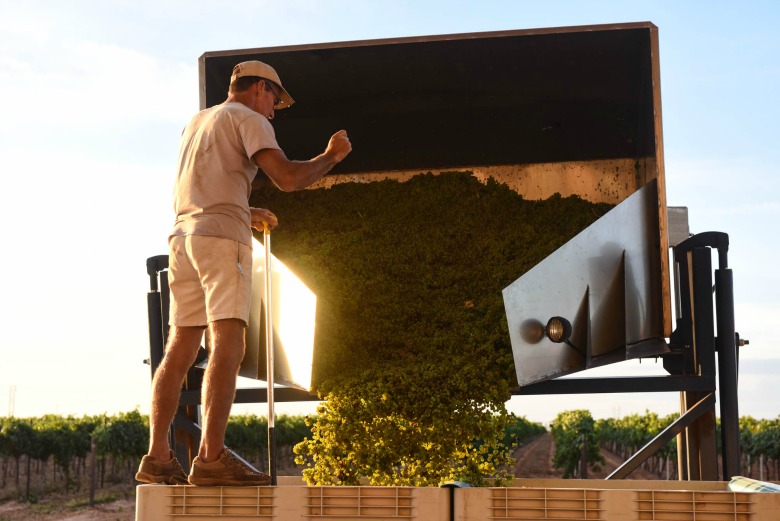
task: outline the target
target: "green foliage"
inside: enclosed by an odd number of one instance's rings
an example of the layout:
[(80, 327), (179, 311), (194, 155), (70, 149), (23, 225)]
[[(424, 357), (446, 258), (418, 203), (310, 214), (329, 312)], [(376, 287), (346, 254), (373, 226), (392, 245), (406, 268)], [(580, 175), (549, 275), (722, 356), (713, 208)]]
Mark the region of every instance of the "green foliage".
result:
[(761, 420), (758, 425), (755, 431), (753, 447), (754, 456), (764, 455), (770, 459), (776, 460), (780, 459), (780, 416), (772, 420)]
[(36, 432), (32, 425), (31, 419), (2, 418), (0, 421), (0, 454), (17, 458), (31, 453), (37, 443), (36, 436)]
[[(472, 416), (466, 430), (448, 432), (434, 426), (442, 423), (442, 415), (456, 403), (438, 403), (429, 400), (435, 393), (416, 385), (417, 401), (389, 409), (387, 404), (397, 396), (388, 386), (407, 376), (397, 370), (383, 382), (376, 381), (367, 397), (346, 391), (334, 394), (334, 401), (321, 404), (319, 418), (282, 415), (276, 419), (277, 443), (281, 449), (299, 443), (296, 451), (301, 464), (308, 463), (307, 480), (332, 483), (357, 483), (362, 475), (378, 484), (430, 484), (457, 479), (478, 484), (494, 473), (506, 478), (501, 466), (508, 464), (508, 453), (517, 443), (544, 432), (544, 426), (502, 412), (498, 407), (480, 408), (476, 400), (467, 402), (468, 388), (463, 386), (462, 405)], [(148, 418), (136, 411), (110, 416), (74, 418), (49, 415), (38, 418), (0, 418), (0, 458), (16, 460), (27, 457), (42, 462), (52, 459), (61, 467), (63, 461), (87, 457), (90, 435), (95, 435), (98, 459), (126, 460), (144, 453), (148, 438)], [(615, 419), (602, 419), (594, 424), (598, 439), (613, 452), (624, 457), (634, 452), (677, 418), (677, 414), (662, 416), (648, 412)], [(744, 415), (740, 420), (740, 446), (744, 461), (749, 467), (763, 456), (766, 469), (776, 468), (780, 457), (780, 418), (758, 420)], [(253, 415), (231, 416), (227, 431), (227, 444), (248, 458), (259, 458), (267, 454), (267, 419)], [(558, 415), (552, 426), (557, 447), (578, 445), (577, 438), (589, 433), (594, 423), (587, 411), (568, 411)], [(672, 440), (659, 454), (660, 458), (676, 459), (676, 443)], [(582, 452), (580, 446), (568, 451), (573, 474)], [(330, 467), (313, 463), (319, 458), (344, 465)], [(453, 467), (448, 471), (434, 470), (445, 461)], [(435, 384), (435, 372), (422, 375)], [(387, 434), (394, 429), (404, 434), (400, 438)], [(377, 445), (365, 446), (366, 438), (374, 439)], [(597, 446), (592, 437), (588, 437), (588, 448)], [(357, 422), (350, 421), (347, 415), (355, 415)], [(447, 451), (451, 459), (439, 457)], [(379, 463), (367, 459), (371, 453)], [(482, 458), (482, 468), (474, 465)], [(392, 414), (395, 409), (406, 415)]]
[(270, 187), (253, 192), (252, 205), (268, 207), (278, 215), (281, 224), (274, 232), (274, 251), (317, 295), (314, 388), (327, 400), (312, 427), (313, 437), (298, 447), (298, 453), (310, 466), (305, 474), (310, 483), (355, 483), (362, 477), (378, 484), (434, 484), (453, 477), (479, 483), (508, 462), (505, 446), (500, 444), (509, 420), (504, 404), (515, 379), (501, 290), (609, 209), (609, 205), (594, 205), (575, 197), (555, 196), (545, 201), (527, 201), (508, 187), (491, 180), (484, 184), (465, 171), (439, 175), (421, 174), (404, 183), (389, 180), (371, 183), (344, 183), (331, 188), (284, 193)]
[(546, 430), (542, 424), (530, 421), (523, 417), (512, 416), (512, 420), (505, 429), (505, 434), (503, 444), (509, 446), (515, 446), (528, 439), (544, 434)]
[[(752, 465), (760, 460), (761, 456), (768, 460), (780, 462), (780, 416), (771, 420), (766, 419), (758, 420), (747, 415), (739, 418), (740, 440), (740, 448), (743, 460), (742, 464), (744, 473), (750, 477)], [(764, 463), (768, 465), (768, 461)]]
[(276, 442), (279, 446), (292, 448), (306, 438), (312, 435), (311, 429), (307, 424), (306, 418), (302, 416), (296, 416), (282, 415), (276, 418)]
[[(138, 460), (147, 452), (149, 442), (148, 417), (135, 410), (130, 412), (92, 417), (75, 418), (71, 416), (46, 415), (38, 418), (16, 418), (0, 417), (0, 458), (28, 456), (35, 460), (45, 461), (52, 457), (64, 470), (74, 458), (85, 458), (91, 450), (91, 437), (95, 438), (96, 455), (98, 459), (110, 458), (117, 463)], [(253, 415), (235, 415), (230, 417), (226, 432), (226, 444), (246, 457), (257, 457), (267, 453), (267, 418)], [(311, 434), (304, 417), (282, 415), (276, 418), (277, 446), (291, 447)]]
[[(599, 441), (603, 447), (622, 458), (626, 459), (642, 448), (679, 417), (677, 413), (662, 416), (646, 410), (644, 415), (634, 414), (622, 418), (604, 419), (598, 421), (596, 425)], [(666, 472), (667, 477), (671, 477), (676, 472), (677, 446), (677, 440), (673, 439), (655, 452), (644, 465), (646, 469), (660, 473)]]
[(553, 462), (556, 468), (563, 468), (563, 478), (567, 478), (577, 475), (584, 456), (591, 469), (599, 470), (599, 463), (605, 463), (600, 451), (594, 420), (588, 410), (572, 410), (559, 413), (551, 424), (551, 432), (555, 441), (556, 449)]
[(56, 464), (60, 466), (66, 478), (66, 490), (71, 486), (71, 462), (76, 458), (85, 459), (91, 448), (91, 436), (96, 426), (96, 419), (86, 416), (80, 419), (71, 416), (65, 417), (54, 415), (46, 415), (36, 419), (33, 423), (34, 428), (39, 434), (39, 452), (35, 454), (29, 454), (33, 457), (48, 458), (49, 453), (53, 457)]
[[(133, 456), (140, 458), (148, 444), (148, 435), (145, 421), (137, 411), (110, 418), (85, 416), (81, 418), (70, 416), (65, 417), (51, 414), (35, 418), (18, 419), (14, 418), (0, 418), (0, 455), (18, 458), (22, 456), (44, 463), (51, 459), (61, 470), (65, 478), (65, 489), (69, 489), (73, 484), (71, 473), (74, 461), (84, 461), (91, 450), (91, 441), (94, 434), (100, 439), (113, 441), (104, 441), (97, 453), (98, 459), (110, 454), (116, 459), (127, 458)], [(111, 427), (115, 424), (122, 427), (125, 432), (132, 432), (135, 436), (112, 437)], [(138, 454), (139, 443), (145, 448)]]
[(245, 458), (252, 459), (260, 459), (267, 454), (268, 448), (268, 433), (267, 435), (268, 423), (267, 418), (254, 415), (242, 415), (238, 416), (230, 416), (226, 431), (225, 444)]
[[(618, 419), (609, 419), (599, 420), (596, 425), (600, 442), (612, 444), (611, 450), (615, 452), (617, 447), (624, 454), (638, 451), (678, 418), (679, 414), (675, 413), (661, 417), (657, 413), (646, 411), (644, 415), (634, 414)], [(660, 458), (676, 458), (677, 452), (677, 441), (673, 439), (655, 454)]]
[(127, 461), (138, 460), (146, 454), (149, 443), (149, 434), (148, 417), (141, 415), (139, 411), (135, 410), (127, 413), (121, 413), (112, 417), (104, 416), (101, 423), (97, 426), (94, 433), (97, 451), (101, 458), (110, 455), (117, 461)]

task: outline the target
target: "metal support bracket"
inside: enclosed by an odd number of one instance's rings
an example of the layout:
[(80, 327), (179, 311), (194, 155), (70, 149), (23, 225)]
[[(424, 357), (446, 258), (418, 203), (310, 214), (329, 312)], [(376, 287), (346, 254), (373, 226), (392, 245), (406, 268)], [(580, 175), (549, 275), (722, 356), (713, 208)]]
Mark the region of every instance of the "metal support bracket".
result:
[(714, 393), (709, 393), (686, 412), (661, 432), (608, 476), (606, 479), (622, 479), (628, 476), (631, 472), (637, 468), (652, 455), (669, 442), (682, 431), (690, 426), (705, 413), (712, 410), (715, 404), (715, 397)]

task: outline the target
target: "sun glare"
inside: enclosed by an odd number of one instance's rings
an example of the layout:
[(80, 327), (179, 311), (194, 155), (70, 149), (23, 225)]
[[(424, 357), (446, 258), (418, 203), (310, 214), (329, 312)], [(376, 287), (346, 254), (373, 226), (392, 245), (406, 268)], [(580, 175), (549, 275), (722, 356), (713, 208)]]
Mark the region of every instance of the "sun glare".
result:
[[(274, 330), (275, 376), (276, 383), (291, 384), (309, 391), (311, 383), (316, 309), (316, 295), (281, 261), (272, 254), (271, 258), (272, 318)], [(265, 336), (263, 332), (264, 315), (262, 311), (262, 304), (265, 293), (265, 251), (262, 243), (254, 239), (252, 296), (250, 321), (247, 333), (247, 356), (244, 361), (253, 359), (260, 367), (265, 368)], [(241, 367), (244, 376), (245, 367)]]

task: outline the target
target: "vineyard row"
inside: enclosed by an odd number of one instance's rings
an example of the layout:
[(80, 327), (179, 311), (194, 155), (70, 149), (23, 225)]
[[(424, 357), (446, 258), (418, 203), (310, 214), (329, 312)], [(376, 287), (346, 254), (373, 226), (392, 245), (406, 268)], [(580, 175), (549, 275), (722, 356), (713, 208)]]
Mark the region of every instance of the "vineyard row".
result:
[[(594, 420), (587, 409), (561, 412), (551, 424), (551, 431), (556, 444), (555, 465), (564, 470), (564, 477), (575, 477), (584, 475), (588, 470), (582, 465), (596, 466), (604, 463), (598, 448), (602, 447), (624, 460), (634, 454), (678, 418), (678, 413), (663, 416), (647, 411), (644, 415), (634, 414), (617, 419)], [(780, 416), (772, 420), (757, 420), (747, 415), (739, 419), (741, 463), (741, 474), (763, 480), (780, 480)], [(676, 479), (677, 441), (671, 440), (643, 464), (644, 468), (668, 479)], [(721, 451), (720, 420), (716, 426), (717, 451)]]

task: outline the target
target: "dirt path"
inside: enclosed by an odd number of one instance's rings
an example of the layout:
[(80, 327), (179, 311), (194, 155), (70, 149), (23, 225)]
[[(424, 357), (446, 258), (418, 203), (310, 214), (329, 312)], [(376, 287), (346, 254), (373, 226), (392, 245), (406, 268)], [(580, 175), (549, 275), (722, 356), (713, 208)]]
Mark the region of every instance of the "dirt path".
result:
[(552, 462), (555, 448), (552, 437), (550, 433), (545, 433), (535, 438), (528, 443), (520, 447), (515, 454), (516, 463), (514, 474), (517, 477), (532, 478), (558, 478), (562, 477), (562, 472), (553, 467)]
[(11, 501), (0, 504), (0, 520), (9, 521), (135, 521), (135, 501), (130, 499), (122, 499), (109, 503), (92, 507), (70, 508), (53, 501), (43, 501), (37, 504), (23, 503)]
[[(519, 448), (515, 454), (516, 464), (514, 473), (515, 477), (530, 478), (563, 478), (562, 470), (554, 468), (552, 463), (555, 451), (555, 446), (552, 436), (549, 432), (537, 437)], [(624, 462), (615, 455), (607, 451), (601, 450), (606, 462), (599, 471), (589, 470), (588, 479), (604, 479)], [(656, 474), (642, 469), (637, 469), (629, 475), (628, 479), (656, 480), (661, 478)]]

